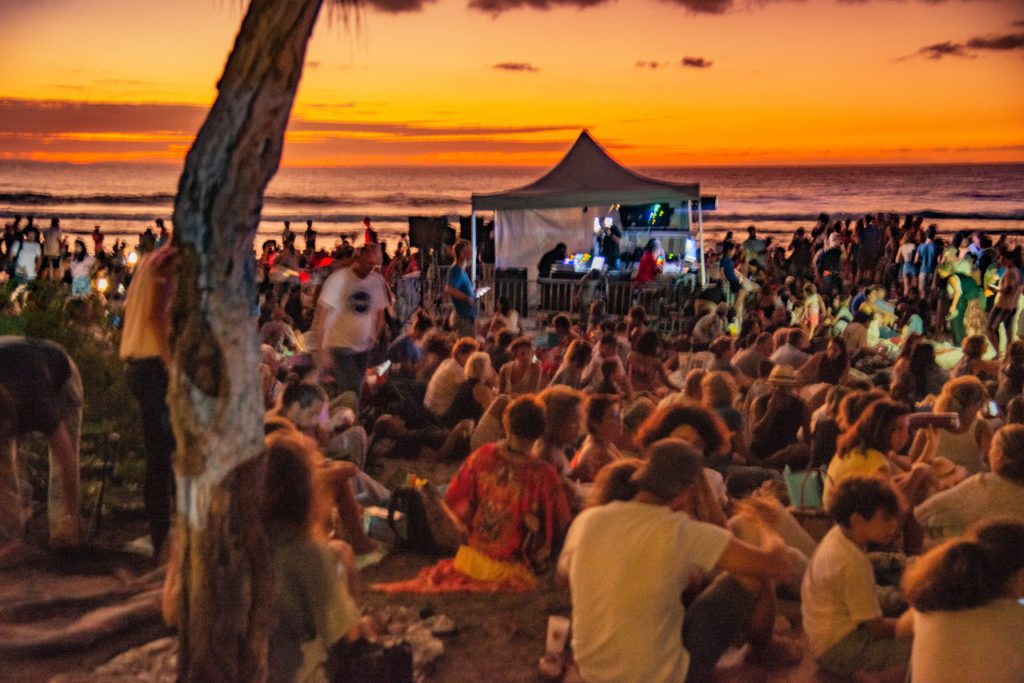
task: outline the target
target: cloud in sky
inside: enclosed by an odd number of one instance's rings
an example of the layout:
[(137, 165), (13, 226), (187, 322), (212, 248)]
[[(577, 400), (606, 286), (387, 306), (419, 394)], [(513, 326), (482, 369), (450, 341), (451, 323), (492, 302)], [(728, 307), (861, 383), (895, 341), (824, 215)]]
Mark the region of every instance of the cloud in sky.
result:
[(915, 55), (932, 59), (941, 59), (945, 57), (975, 58), (978, 51), (1003, 51), (1024, 50), (1024, 33), (1010, 33), (1012, 34), (976, 36), (963, 43), (947, 41), (922, 47)]
[[(95, 161), (176, 160), (186, 151), (208, 111), (207, 107), (195, 105), (92, 103), (6, 99), (0, 99), (0, 159), (27, 159)], [(450, 152), (458, 154), (490, 153), (527, 154), (558, 151), (565, 141), (548, 139), (551, 133), (574, 132), (587, 126), (580, 124), (485, 126), (423, 122), (344, 120), (326, 120), (308, 114), (292, 116), (286, 136), (289, 158), (300, 164), (319, 159), (342, 159), (347, 156), (378, 156), (392, 158)]]
[(473, 9), (492, 14), (497, 14), (507, 11), (523, 8), (528, 8), (540, 10), (548, 10), (560, 7), (588, 8), (605, 4), (606, 0), (469, 0), (468, 6)]
[(664, 65), (661, 62), (653, 61), (638, 60), (635, 64), (635, 67), (643, 69), (648, 69), (655, 70)]
[(989, 36), (975, 37), (968, 41), (967, 47), (978, 50), (987, 50), (1002, 51), (1024, 49), (1024, 33), (1016, 33), (996, 36)]
[[(505, 12), (525, 8), (545, 11), (562, 7), (582, 9), (610, 4), (612, 0), (469, 0), (468, 6), (472, 9), (496, 15)], [(660, 0), (664, 3), (680, 7), (695, 14), (723, 14), (737, 6), (744, 8), (757, 7), (776, 0)], [(835, 0), (841, 4), (867, 3), (873, 0)], [(949, 0), (917, 0), (927, 4), (941, 4)], [(379, 0), (385, 2), (392, 1), (400, 4), (402, 0)], [(414, 4), (415, 0), (408, 0), (410, 4)], [(1014, 25), (1020, 25), (1019, 21)]]
[(402, 13), (422, 11), (426, 5), (434, 0), (362, 0), (363, 5), (384, 13), (397, 14)]
[(525, 62), (503, 62), (492, 65), (492, 68), (498, 70), (517, 72), (538, 72), (539, 68), (532, 64)]
[(685, 56), (679, 63), (684, 67), (690, 68), (705, 69), (711, 67), (713, 62), (703, 57)]
[(919, 55), (928, 57), (930, 59), (940, 59), (944, 57), (958, 57), (971, 58), (972, 56), (966, 50), (964, 45), (950, 41), (946, 41), (923, 47), (918, 51)]

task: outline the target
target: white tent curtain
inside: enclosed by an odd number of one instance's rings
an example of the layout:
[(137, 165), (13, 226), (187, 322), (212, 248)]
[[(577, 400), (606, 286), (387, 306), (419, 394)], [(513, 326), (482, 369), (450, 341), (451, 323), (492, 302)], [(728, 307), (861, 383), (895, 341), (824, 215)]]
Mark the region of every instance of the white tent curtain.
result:
[(528, 279), (532, 281), (538, 277), (537, 264), (543, 254), (552, 249), (560, 242), (567, 244), (569, 256), (577, 252), (590, 252), (593, 245), (595, 208), (584, 210), (580, 207), (549, 209), (501, 210), (495, 212), (496, 263), (497, 268), (528, 268)]

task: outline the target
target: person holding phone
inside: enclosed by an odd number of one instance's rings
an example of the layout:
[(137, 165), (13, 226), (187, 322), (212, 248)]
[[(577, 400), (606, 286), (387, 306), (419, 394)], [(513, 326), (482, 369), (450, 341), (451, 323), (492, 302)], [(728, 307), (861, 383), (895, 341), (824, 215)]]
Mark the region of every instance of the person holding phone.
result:
[(472, 255), (472, 246), (467, 240), (458, 240), (452, 248), (454, 262), (448, 273), (445, 293), (452, 300), (453, 310), (450, 321), (457, 334), (461, 337), (476, 338), (476, 322), (478, 310), (474, 287), (465, 269)]

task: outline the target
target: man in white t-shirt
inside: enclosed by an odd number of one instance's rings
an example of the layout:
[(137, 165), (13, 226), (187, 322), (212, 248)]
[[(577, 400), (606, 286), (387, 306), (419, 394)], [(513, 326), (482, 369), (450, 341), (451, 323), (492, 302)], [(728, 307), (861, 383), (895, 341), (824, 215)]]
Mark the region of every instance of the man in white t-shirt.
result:
[(885, 482), (877, 478), (849, 477), (837, 487), (830, 504), (830, 511), (837, 524), (824, 537), (813, 554), (801, 586), (801, 605), (804, 629), (811, 649), (820, 668), (840, 677), (852, 677), (861, 671), (887, 671), (897, 680), (899, 671), (909, 660), (911, 645), (909, 640), (896, 637), (896, 619), (884, 618), (877, 594), (872, 565), (865, 552), (868, 543), (885, 544), (891, 542), (899, 528), (899, 503), (896, 492)]
[(33, 225), (29, 225), (23, 232), (21, 241), (15, 244), (15, 278), (20, 282), (32, 282), (36, 280), (42, 259), (42, 250), (39, 240), (39, 230)]
[(378, 244), (363, 246), (351, 266), (337, 270), (326, 279), (320, 293), (311, 330), (317, 364), (322, 369), (333, 369), (337, 389), (339, 393), (349, 391), (355, 392), (357, 400), (361, 393), (371, 353), (384, 322), (384, 314), (391, 300), (385, 280), (379, 272), (382, 259)]
[[(590, 683), (648, 683), (710, 680), (717, 660), (741, 631), (761, 633), (760, 645), (771, 644), (772, 610), (765, 610), (765, 623), (754, 624), (755, 604), (771, 597), (771, 577), (784, 578), (789, 567), (784, 544), (776, 537), (759, 549), (736, 539), (724, 528), (690, 519), (683, 511), (698, 477), (702, 476), (702, 455), (688, 443), (679, 439), (665, 439), (650, 446), (648, 459), (631, 477), (637, 491), (633, 498), (585, 509), (570, 526), (558, 565), (559, 576), (568, 581), (572, 596), (574, 656), (582, 678)], [(680, 598), (694, 571), (709, 572), (717, 568), (730, 573), (723, 574), (685, 610)]]

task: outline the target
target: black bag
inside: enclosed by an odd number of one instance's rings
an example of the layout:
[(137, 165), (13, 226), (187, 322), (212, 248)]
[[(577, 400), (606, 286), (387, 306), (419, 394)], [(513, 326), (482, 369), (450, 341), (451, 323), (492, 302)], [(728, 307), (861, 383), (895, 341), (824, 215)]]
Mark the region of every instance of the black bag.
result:
[[(389, 500), (388, 513), (388, 523), (396, 539), (398, 548), (410, 552), (434, 555), (452, 555), (458, 548), (462, 540), (460, 531), (443, 501), (428, 483), (421, 487), (403, 486), (396, 489)], [(396, 518), (398, 512), (402, 513), (405, 525), (398, 525)]]
[(413, 683), (413, 656), (411, 646), (405, 642), (387, 646), (372, 642), (362, 637), (349, 643), (343, 639), (329, 648), (326, 666), (327, 679), (331, 683)]

